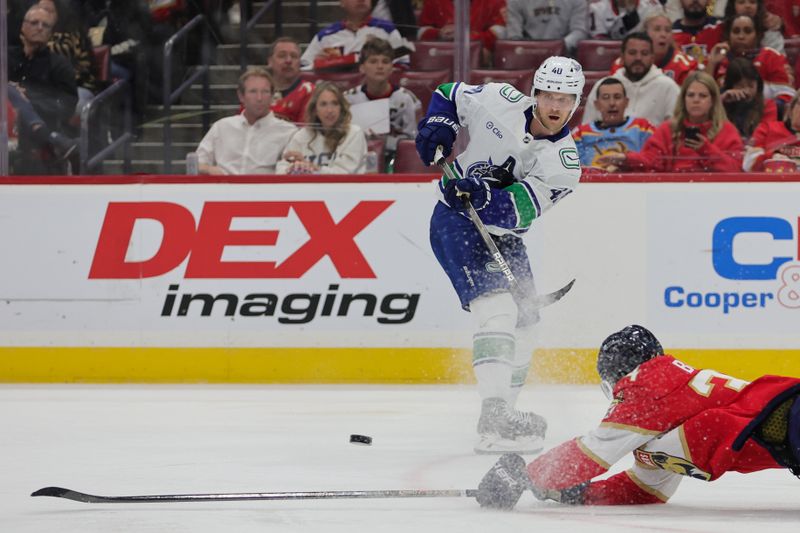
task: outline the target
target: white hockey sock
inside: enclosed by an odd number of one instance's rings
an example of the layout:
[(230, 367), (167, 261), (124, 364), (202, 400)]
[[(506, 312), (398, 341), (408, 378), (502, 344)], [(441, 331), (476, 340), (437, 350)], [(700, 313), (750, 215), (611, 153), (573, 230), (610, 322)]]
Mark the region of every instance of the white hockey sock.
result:
[(478, 391), (483, 399), (494, 397), (504, 398), (508, 396), (510, 390), (516, 346), (514, 330), (517, 318), (517, 307), (510, 293), (504, 292), (482, 296), (470, 302), (470, 308), (476, 320), (476, 331), (473, 337), (473, 366), (478, 384)]
[(536, 324), (516, 329), (516, 342), (514, 359), (512, 363), (512, 372), (510, 389), (507, 397), (505, 398), (510, 407), (514, 407), (518, 397), (526, 381), (529, 371), (533, 354), (538, 338), (536, 330)]

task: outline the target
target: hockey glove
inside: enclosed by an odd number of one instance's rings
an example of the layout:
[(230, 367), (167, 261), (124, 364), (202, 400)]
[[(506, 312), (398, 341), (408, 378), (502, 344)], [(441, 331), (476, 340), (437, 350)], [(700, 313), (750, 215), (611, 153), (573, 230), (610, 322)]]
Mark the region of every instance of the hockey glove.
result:
[(531, 489), (535, 497), (542, 501), (549, 500), (565, 504), (574, 505), (582, 505), (584, 502), (584, 496), (590, 482), (585, 482), (568, 488), (560, 490), (549, 489), (545, 489), (531, 485)]
[(483, 176), (483, 180), (487, 182), (492, 189), (502, 189), (516, 182), (516, 180), (511, 172), (510, 172), (505, 168), (501, 166), (492, 166), (490, 170), (490, 176)]
[(418, 125), (418, 133), (416, 139), (416, 149), (423, 163), (428, 166), (433, 162), (436, 150), (438, 146), (442, 146), (444, 158), (451, 154), (456, 135), (459, 127), (457, 122), (453, 117), (445, 115), (431, 115), (422, 119)]
[(502, 456), (483, 478), (478, 487), (476, 499), (480, 506), (495, 509), (510, 510), (514, 507), (525, 490), (531, 488), (531, 482), (527, 472), (525, 460), (517, 454), (507, 454)]
[(491, 191), (489, 185), (480, 178), (474, 177), (470, 177), (457, 180), (450, 180), (445, 187), (443, 192), (445, 200), (451, 208), (457, 211), (466, 211), (464, 199), (466, 196), (475, 209), (479, 211), (485, 207), (491, 200)]

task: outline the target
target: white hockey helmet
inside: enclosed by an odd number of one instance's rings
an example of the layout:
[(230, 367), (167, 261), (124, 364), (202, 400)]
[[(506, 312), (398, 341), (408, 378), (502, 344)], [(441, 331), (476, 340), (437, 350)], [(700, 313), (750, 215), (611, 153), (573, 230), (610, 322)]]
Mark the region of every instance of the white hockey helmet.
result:
[(580, 64), (575, 59), (559, 56), (551, 56), (542, 62), (535, 73), (531, 95), (535, 108), (536, 104), (535, 91), (540, 90), (575, 95), (575, 103), (567, 119), (568, 122), (579, 106), (585, 83), (585, 78)]

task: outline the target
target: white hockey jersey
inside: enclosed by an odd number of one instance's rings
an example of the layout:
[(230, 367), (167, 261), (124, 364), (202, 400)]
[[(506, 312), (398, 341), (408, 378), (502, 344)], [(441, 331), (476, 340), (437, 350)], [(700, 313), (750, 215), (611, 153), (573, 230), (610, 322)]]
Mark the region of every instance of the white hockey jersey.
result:
[[(428, 111), (429, 115), (441, 114), (456, 117), (461, 127), (468, 129), (470, 141), (462, 153), (455, 158), (455, 169), (463, 176), (484, 176), (494, 166), (503, 166), (514, 176), (516, 182), (502, 189), (510, 193), (509, 209), (515, 210), (516, 226), (511, 229), (488, 225), (488, 229), (495, 234), (513, 233), (520, 234), (528, 230), (534, 221), (572, 191), (580, 181), (581, 169), (576, 146), (566, 126), (556, 135), (536, 138), (530, 132), (530, 124), (533, 119), (532, 99), (506, 83), (492, 83), (477, 86), (460, 83), (451, 83), (438, 86)], [(443, 177), (439, 190), (442, 202), (441, 188), (447, 182)]]

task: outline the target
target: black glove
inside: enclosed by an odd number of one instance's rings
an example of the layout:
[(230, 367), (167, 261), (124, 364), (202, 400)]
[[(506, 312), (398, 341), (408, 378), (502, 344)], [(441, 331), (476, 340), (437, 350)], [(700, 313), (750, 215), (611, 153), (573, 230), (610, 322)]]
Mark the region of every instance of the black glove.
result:
[(584, 495), (591, 482), (585, 482), (562, 490), (544, 489), (531, 485), (531, 490), (536, 498), (543, 501), (549, 500), (572, 505), (582, 505), (584, 502)]
[(531, 488), (531, 483), (526, 468), (525, 460), (521, 456), (514, 454), (507, 454), (502, 456), (483, 478), (478, 487), (476, 498), (481, 507), (496, 509), (509, 510), (513, 508), (525, 490)]
[(452, 117), (444, 115), (432, 115), (422, 119), (418, 126), (418, 133), (416, 139), (416, 149), (423, 163), (428, 166), (434, 161), (435, 153), (438, 146), (442, 146), (443, 155), (446, 159), (451, 153), (459, 126), (456, 120)]
[(465, 194), (469, 199), (469, 201), (477, 211), (481, 210), (488, 204), (491, 199), (491, 192), (488, 184), (480, 178), (474, 177), (469, 177), (456, 180), (450, 180), (445, 187), (443, 195), (445, 200), (450, 207), (458, 211), (462, 211), (466, 209), (463, 199)]
[(492, 188), (497, 189), (502, 189), (516, 182), (516, 180), (511, 172), (508, 171), (505, 167), (499, 166), (492, 166), (489, 175), (485, 175), (481, 178)]

